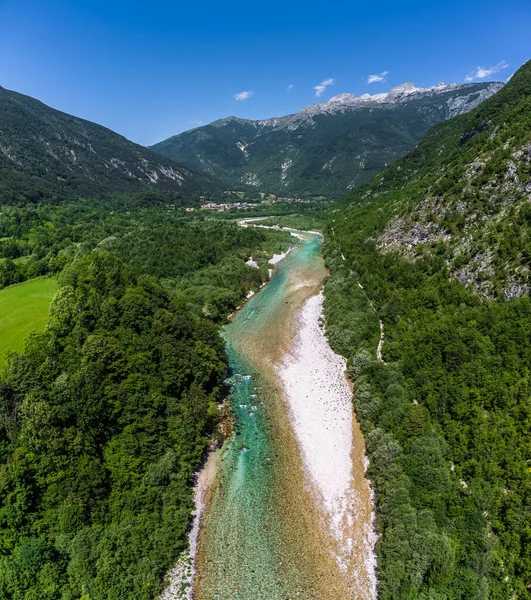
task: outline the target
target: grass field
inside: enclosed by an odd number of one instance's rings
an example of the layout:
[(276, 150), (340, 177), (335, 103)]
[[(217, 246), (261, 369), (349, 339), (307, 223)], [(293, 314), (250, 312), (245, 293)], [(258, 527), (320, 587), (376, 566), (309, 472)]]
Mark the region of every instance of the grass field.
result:
[(0, 367), (6, 364), (5, 354), (7, 350), (22, 351), (24, 346), (24, 340), (31, 330), (43, 330), (48, 313), (50, 302), (57, 289), (57, 284), (55, 280), (47, 278), (38, 278), (0, 290)]

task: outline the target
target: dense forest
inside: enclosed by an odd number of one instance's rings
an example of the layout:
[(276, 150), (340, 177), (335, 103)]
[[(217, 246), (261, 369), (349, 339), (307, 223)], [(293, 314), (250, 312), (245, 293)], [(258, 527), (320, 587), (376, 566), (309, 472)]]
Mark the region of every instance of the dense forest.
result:
[[(205, 283), (207, 294), (232, 294), (225, 307), (232, 309), (241, 297), (267, 279), (266, 256), (287, 245), (290, 239), (289, 233), (240, 228), (233, 221), (188, 215), (174, 206), (161, 203), (159, 194), (155, 195), (156, 201), (152, 205), (142, 194), (125, 204), (120, 200), (79, 199), (74, 202), (29, 204), (2, 207), (0, 213), (0, 288), (40, 275), (59, 273), (67, 264), (90, 253), (96, 249), (106, 249), (133, 263), (137, 268), (161, 278), (174, 288), (194, 287), (193, 281)], [(243, 262), (251, 255), (256, 256), (261, 266), (257, 271), (248, 267)]]
[[(190, 218), (182, 211), (164, 206), (144, 207), (134, 203), (126, 209), (95, 200), (79, 200), (74, 203), (2, 206), (0, 242), (2, 286), (44, 273), (57, 276), (60, 290), (52, 303), (46, 331), (29, 336), (24, 354), (13, 354), (0, 378), (0, 597), (10, 600), (154, 598), (162, 587), (163, 577), (185, 547), (192, 506), (192, 478), (216, 429), (227, 364), (219, 327), (250, 289), (256, 289), (268, 278), (266, 257), (286, 248), (290, 237), (287, 233), (242, 228), (233, 223)], [(260, 265), (259, 269), (244, 264), (251, 254)]]
[[(531, 302), (528, 295), (529, 167), (525, 148), (529, 147), (529, 101), (531, 97), (531, 62), (518, 71), (504, 89), (470, 113), (436, 126), (413, 152), (330, 210), (324, 251), (331, 275), (325, 287), (327, 329), (332, 347), (348, 358), (348, 369), (355, 383), (354, 405), (365, 435), (370, 464), (368, 475), (375, 488), (379, 592), (382, 599), (478, 600), (528, 597), (531, 584), (531, 392)], [(383, 360), (377, 360), (376, 350), (380, 337), (379, 320), (384, 328)]]
[[(326, 243), (326, 258), (332, 274), (325, 287), (327, 328), (332, 347), (349, 359), (349, 371), (355, 382), (355, 408), (366, 438), (370, 466), (368, 475), (374, 486), (377, 500), (378, 572), (382, 599), (503, 599), (527, 594), (530, 569), (531, 475), (529, 468), (531, 415), (529, 369), (531, 358), (531, 303), (527, 297), (510, 302), (492, 303), (478, 299), (460, 284), (449, 283), (435, 260), (412, 264), (384, 256), (343, 231)], [(375, 351), (379, 338), (379, 316), (385, 325), (384, 363), (376, 360)]]

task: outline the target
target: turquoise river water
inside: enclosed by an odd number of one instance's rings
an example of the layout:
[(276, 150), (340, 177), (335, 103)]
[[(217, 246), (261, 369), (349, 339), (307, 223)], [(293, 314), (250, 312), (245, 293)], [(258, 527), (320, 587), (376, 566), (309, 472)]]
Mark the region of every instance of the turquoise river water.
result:
[(229, 401), (234, 424), (232, 437), (218, 453), (216, 474), (208, 492), (207, 508), (201, 524), (196, 567), (195, 599), (285, 600), (290, 599), (338, 600), (351, 597), (344, 577), (332, 556), (329, 535), (319, 525), (322, 519), (306, 480), (298, 446), (289, 423), (289, 417), (274, 367), (289, 348), (296, 330), (296, 316), (305, 300), (319, 291), (327, 272), (320, 254), (321, 236), (300, 232), (301, 243), (276, 267), (271, 281), (247, 302), (225, 329), (224, 333), (230, 364), (232, 391)]

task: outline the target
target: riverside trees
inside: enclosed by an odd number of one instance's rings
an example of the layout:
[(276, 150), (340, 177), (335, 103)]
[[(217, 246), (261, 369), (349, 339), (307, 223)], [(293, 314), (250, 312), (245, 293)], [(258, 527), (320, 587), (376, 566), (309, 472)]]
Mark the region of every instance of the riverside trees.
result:
[(161, 589), (162, 578), (185, 547), (192, 505), (192, 481), (217, 422), (217, 410), (227, 366), (219, 325), (250, 288), (260, 286), (267, 269), (253, 269), (244, 263), (251, 253), (257, 256), (285, 248), (285, 234), (240, 228), (230, 223), (192, 222), (163, 207), (111, 211), (102, 203), (90, 201), (74, 205), (9, 208), (4, 231), (22, 247), (28, 263), (46, 256), (46, 264), (57, 272), (59, 286), (45, 332), (29, 336), (24, 354), (13, 354), (0, 380), (0, 596), (10, 600), (153, 599)]
[[(413, 262), (377, 252), (373, 244), (362, 242), (362, 232), (355, 234), (347, 220), (342, 226), (335, 225), (335, 238), (325, 245), (325, 255), (332, 274), (325, 287), (327, 329), (332, 346), (349, 358), (349, 370), (355, 382), (354, 406), (366, 437), (368, 455), (371, 461), (368, 473), (376, 492), (378, 579), (382, 599), (506, 599), (512, 590), (524, 597), (531, 571), (529, 547), (531, 483), (529, 464), (531, 414), (529, 374), (531, 359), (531, 302), (528, 296), (509, 302), (491, 302), (477, 297), (458, 283), (448, 281), (436, 258)], [(376, 360), (379, 316), (385, 324), (384, 364)], [(362, 210), (354, 213), (358, 227), (372, 227), (372, 223), (363, 223)]]

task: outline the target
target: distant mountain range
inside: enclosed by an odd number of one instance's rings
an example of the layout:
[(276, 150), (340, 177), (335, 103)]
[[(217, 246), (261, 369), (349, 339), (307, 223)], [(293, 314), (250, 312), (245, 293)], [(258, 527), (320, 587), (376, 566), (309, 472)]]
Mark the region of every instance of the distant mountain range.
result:
[(310, 106), (295, 114), (280, 118), (255, 121), (229, 117), (175, 136), (148, 149), (132, 142), (107, 128), (53, 109), (35, 99), (0, 87), (0, 199), (23, 198), (34, 200), (44, 197), (68, 198), (83, 195), (100, 195), (148, 190), (167, 190), (187, 199), (204, 197), (221, 198), (224, 191), (243, 191), (250, 197), (258, 198), (260, 192), (285, 197), (336, 199), (363, 183), (415, 147), (431, 126), (449, 118), (470, 111), (504, 86), (500, 83), (440, 85), (422, 89), (406, 83), (387, 93), (357, 97), (343, 93), (328, 101)]
[(470, 111), (503, 87), (503, 83), (443, 84), (427, 88), (417, 88), (409, 83), (394, 88), (388, 93), (355, 97), (350, 94), (341, 94), (326, 102), (309, 106), (296, 114), (278, 118), (255, 121), (229, 117), (172, 137), (151, 147), (156, 152), (206, 176), (218, 178), (227, 190), (247, 190), (251, 193), (266, 192), (285, 197), (324, 197), (332, 200), (367, 181), (383, 168), (413, 149), (432, 126), (451, 117)]
[(170, 190), (189, 198), (221, 190), (208, 176), (196, 173), (143, 147), (104, 127), (53, 109), (30, 97), (0, 87), (0, 197), (8, 198), (11, 194), (37, 200), (41, 196), (71, 197), (77, 195), (90, 195), (118, 192), (132, 192), (150, 189)]

